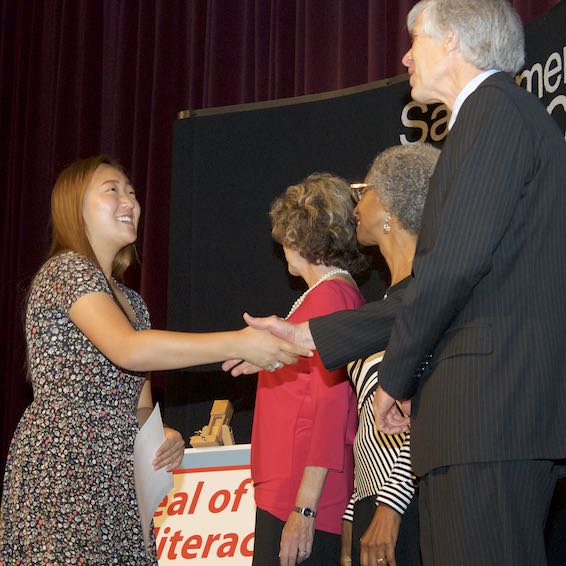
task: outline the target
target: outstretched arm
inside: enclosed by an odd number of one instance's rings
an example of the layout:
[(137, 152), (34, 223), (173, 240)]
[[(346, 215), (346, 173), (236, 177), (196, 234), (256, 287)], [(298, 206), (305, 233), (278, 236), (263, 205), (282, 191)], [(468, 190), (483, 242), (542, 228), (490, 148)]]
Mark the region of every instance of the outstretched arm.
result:
[(109, 359), (118, 366), (133, 371), (146, 371), (174, 369), (220, 361), (235, 358), (240, 358), (262, 368), (282, 363), (294, 363), (299, 355), (310, 356), (310, 351), (272, 335), (268, 332), (249, 327), (238, 331), (207, 333), (192, 333), (152, 330), (136, 331), (108, 293), (95, 292), (84, 295), (74, 302), (69, 310), (69, 315), (72, 321), (90, 341)]
[[(405, 290), (412, 280), (408, 278), (398, 284), (391, 291), (387, 299), (371, 302), (355, 310), (344, 310), (323, 316), (318, 316), (299, 324), (290, 323), (274, 316), (263, 318), (255, 318), (245, 314), (243, 319), (253, 327), (268, 330), (280, 338), (308, 349), (316, 348), (326, 368), (330, 370), (341, 368), (354, 359), (365, 357), (384, 349), (387, 345), (395, 318), (401, 306)], [(258, 368), (246, 363), (240, 365), (241, 359), (231, 359), (222, 366), (225, 371), (231, 370), (234, 376), (258, 372)]]
[(313, 340), (326, 368), (330, 370), (339, 368), (356, 359), (367, 357), (386, 348), (395, 318), (401, 306), (405, 288), (409, 285), (410, 280), (408, 277), (391, 292), (386, 300), (379, 300), (368, 303), (356, 310), (345, 310), (325, 316), (314, 318), (309, 321), (309, 327)]

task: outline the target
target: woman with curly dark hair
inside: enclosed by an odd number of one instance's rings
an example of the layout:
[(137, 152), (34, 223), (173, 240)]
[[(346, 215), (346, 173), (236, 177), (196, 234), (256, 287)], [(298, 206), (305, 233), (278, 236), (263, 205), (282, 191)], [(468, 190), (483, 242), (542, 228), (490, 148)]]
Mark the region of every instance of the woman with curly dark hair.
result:
[[(294, 366), (276, 367), (273, 373), (262, 371), (259, 375), (252, 438), (252, 469), (257, 507), (254, 559), (255, 566), (303, 563), (329, 566), (340, 563), (341, 518), (353, 487), (353, 465), (352, 446), (357, 424), (355, 396), (344, 370), (326, 371), (316, 353), (314, 357), (302, 360)], [(309, 287), (290, 308), (287, 320), (298, 322), (343, 309), (355, 309), (364, 302), (351, 274), (364, 270), (367, 260), (358, 249), (350, 188), (344, 180), (326, 173), (316, 173), (286, 191), (272, 206), (270, 213), (273, 238), (282, 245), (290, 274), (301, 277)]]

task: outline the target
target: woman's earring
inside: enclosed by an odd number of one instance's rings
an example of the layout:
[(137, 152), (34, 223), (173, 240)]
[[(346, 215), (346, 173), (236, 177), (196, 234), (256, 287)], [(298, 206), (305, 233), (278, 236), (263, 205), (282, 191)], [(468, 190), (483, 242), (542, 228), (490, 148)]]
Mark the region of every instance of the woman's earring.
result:
[(391, 231), (391, 227), (390, 223), (391, 219), (392, 218), (390, 213), (386, 213), (383, 226), (383, 230), (385, 234), (389, 233)]

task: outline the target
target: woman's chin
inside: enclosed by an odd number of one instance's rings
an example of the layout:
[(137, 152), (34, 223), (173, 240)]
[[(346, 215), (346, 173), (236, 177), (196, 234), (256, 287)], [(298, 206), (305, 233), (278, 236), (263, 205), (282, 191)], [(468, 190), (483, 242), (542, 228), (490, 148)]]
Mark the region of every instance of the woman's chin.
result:
[(375, 246), (379, 247), (379, 245), (375, 238), (371, 238), (363, 235), (359, 236), (357, 236), (357, 241), (360, 246), (367, 247), (375, 247)]
[(359, 245), (366, 246), (371, 245), (368, 241), (366, 235), (363, 231), (358, 229), (356, 235), (357, 241)]

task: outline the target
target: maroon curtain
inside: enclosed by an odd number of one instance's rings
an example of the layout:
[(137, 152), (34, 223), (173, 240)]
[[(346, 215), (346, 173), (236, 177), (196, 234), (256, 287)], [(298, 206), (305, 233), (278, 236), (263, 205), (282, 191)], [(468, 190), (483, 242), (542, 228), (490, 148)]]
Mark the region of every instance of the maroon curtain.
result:
[[(33, 274), (45, 258), (49, 240), (49, 195), (57, 172), (76, 158), (102, 152), (118, 157), (127, 168), (142, 202), (143, 216), (139, 247), (144, 262), (136, 281), (149, 304), (155, 326), (163, 328), (165, 321), (168, 225), (172, 124), (179, 110), (244, 103), (332, 90), (381, 79), (404, 72), (400, 60), (409, 43), (404, 18), (415, 0), (157, 0), (150, 2), (137, 0), (3, 0), (0, 10), (0, 205), (0, 282), (0, 355), (1, 391), (0, 470), (3, 466), (11, 435), (32, 394), (25, 380), (22, 316), (25, 294)], [(557, 0), (517, 0), (513, 2), (525, 22), (547, 11)]]

